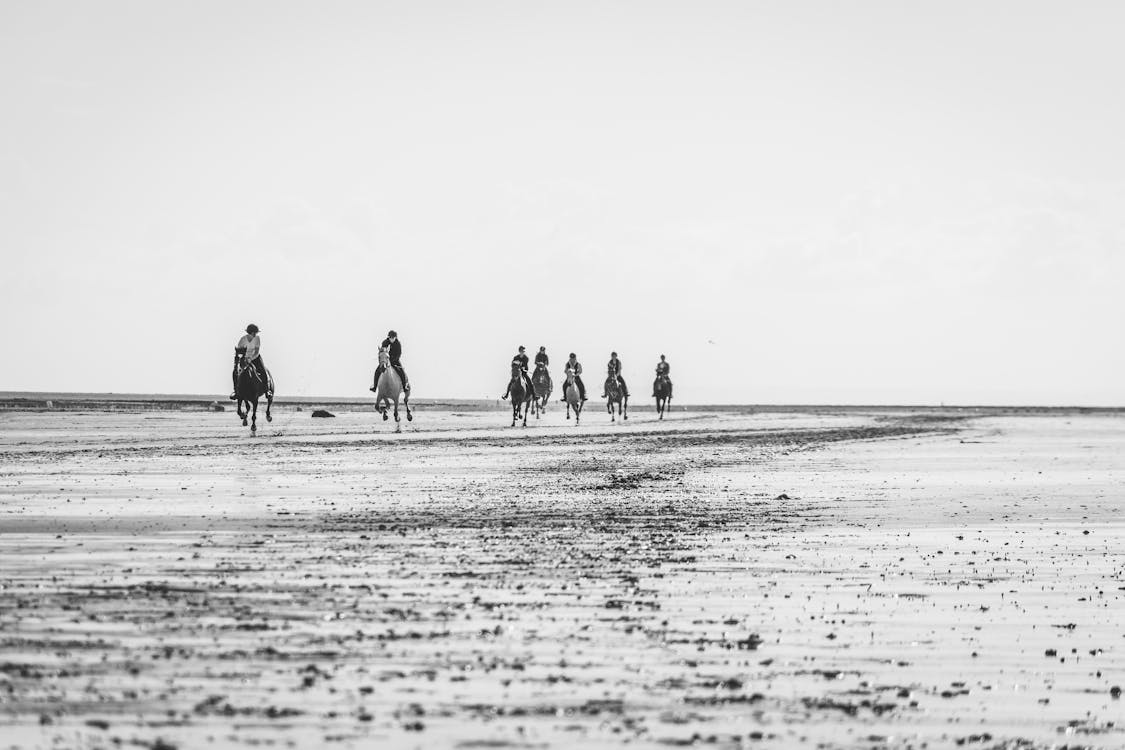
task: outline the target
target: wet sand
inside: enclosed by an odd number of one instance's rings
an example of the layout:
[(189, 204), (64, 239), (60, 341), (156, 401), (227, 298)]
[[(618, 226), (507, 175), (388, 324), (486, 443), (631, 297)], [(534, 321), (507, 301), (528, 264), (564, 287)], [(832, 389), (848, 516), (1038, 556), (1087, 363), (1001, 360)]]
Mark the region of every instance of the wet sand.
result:
[(400, 436), (370, 412), (345, 412), (329, 421), (281, 407), (255, 440), (228, 413), (9, 412), (0, 417), (0, 747), (568, 747), (579, 746), (1117, 748), (1125, 746), (1125, 703), (1112, 689), (1125, 686), (1125, 417), (1114, 414), (934, 414), (900, 410), (677, 414), (658, 424), (647, 407), (616, 427), (594, 408), (577, 429), (557, 409), (525, 430), (508, 428), (505, 413), (421, 410)]

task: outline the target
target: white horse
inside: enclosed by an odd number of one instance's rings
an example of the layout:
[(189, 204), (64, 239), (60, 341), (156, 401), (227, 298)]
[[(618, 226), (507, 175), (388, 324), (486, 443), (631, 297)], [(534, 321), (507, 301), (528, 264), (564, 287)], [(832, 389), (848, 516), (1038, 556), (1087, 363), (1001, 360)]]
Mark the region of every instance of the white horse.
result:
[(568, 369), (566, 379), (566, 385), (564, 386), (565, 398), (567, 405), (567, 419), (571, 418), (570, 417), (571, 408), (574, 410), (576, 427), (579, 423), (579, 419), (583, 404), (575, 377), (575, 373)]
[(401, 425), (398, 408), (400, 395), (402, 395), (408, 421), (412, 421), (413, 417), (409, 405), (409, 393), (404, 390), (402, 380), (396, 370), (390, 363), (389, 353), (382, 348), (379, 352), (379, 364), (383, 369), (376, 386), (376, 409), (381, 412), (384, 421), (388, 420), (387, 409), (393, 405), (393, 414), (396, 424), (396, 432), (401, 432)]

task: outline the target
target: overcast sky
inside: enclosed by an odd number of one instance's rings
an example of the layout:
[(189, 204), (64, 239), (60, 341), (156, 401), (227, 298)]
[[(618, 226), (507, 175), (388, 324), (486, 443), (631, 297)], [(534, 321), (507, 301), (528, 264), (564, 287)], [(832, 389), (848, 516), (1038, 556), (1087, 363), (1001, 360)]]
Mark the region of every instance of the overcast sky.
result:
[(281, 395), (366, 396), (379, 340), (394, 326), (418, 397), (496, 397), (502, 392), (516, 345), (547, 346), (558, 373), (567, 352), (577, 351), (592, 383), (600, 380), (610, 349), (619, 351), (634, 392), (644, 397), (659, 353), (669, 355), (681, 402), (1122, 404), (1125, 400), (1125, 96), (1125, 3), (943, 2), (159, 2), (1, 2), (0, 13), (0, 390), (225, 393), (233, 346), (247, 322), (256, 322)]

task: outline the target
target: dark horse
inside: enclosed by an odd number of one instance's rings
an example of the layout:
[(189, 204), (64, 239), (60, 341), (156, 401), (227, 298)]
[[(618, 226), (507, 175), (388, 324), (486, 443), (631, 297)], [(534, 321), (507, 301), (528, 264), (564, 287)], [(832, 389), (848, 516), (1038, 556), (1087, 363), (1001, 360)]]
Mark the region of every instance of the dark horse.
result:
[(522, 417), (522, 426), (526, 427), (528, 413), (532, 408), (535, 397), (534, 392), (526, 387), (523, 371), (519, 363), (513, 361), (511, 371), (510, 393), (513, 409), (513, 418), (511, 426), (515, 426), (517, 421)]
[[(245, 357), (241, 357), (237, 366), (236, 394), (237, 398), (236, 409), (243, 426), (248, 426), (247, 418), (250, 418), (251, 433), (256, 434), (256, 420), (259, 398), (263, 395), (267, 397), (266, 416), (267, 422), (272, 422), (271, 410), (274, 391), (274, 383), (272, 374), (267, 371), (266, 376), (266, 381), (261, 380), (255, 367)], [(243, 404), (247, 407), (244, 413)]]
[(656, 394), (656, 406), (659, 417), (662, 421), (667, 406), (671, 398), (671, 383), (667, 376), (662, 375), (657, 378), (654, 390)]
[[(611, 415), (611, 422), (615, 422), (617, 414), (621, 416), (623, 420), (627, 420), (628, 397), (624, 395), (624, 391), (619, 380), (615, 375), (611, 374), (607, 378), (605, 386), (605, 391), (607, 399), (607, 410)], [(615, 413), (614, 408), (615, 404), (617, 408)]]
[(535, 399), (535, 409), (536, 417), (539, 418), (541, 412), (545, 411), (548, 402), (553, 390), (553, 383), (546, 366), (542, 363), (538, 363), (532, 377)]

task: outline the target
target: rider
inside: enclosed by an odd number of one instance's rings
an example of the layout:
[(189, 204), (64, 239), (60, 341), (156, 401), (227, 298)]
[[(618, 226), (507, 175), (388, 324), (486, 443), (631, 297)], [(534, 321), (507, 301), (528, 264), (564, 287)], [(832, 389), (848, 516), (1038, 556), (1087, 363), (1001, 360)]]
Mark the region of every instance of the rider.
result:
[(534, 360), (536, 367), (541, 365), (545, 367), (549, 366), (549, 358), (546, 352), (546, 347), (541, 345), (538, 352), (535, 356)]
[(669, 377), (670, 369), (670, 365), (666, 362), (665, 355), (661, 353), (659, 362), (656, 366), (656, 378), (653, 387), (653, 397), (657, 396), (656, 391), (661, 377), (664, 377), (668, 383), (668, 398), (672, 398), (672, 383)]
[[(581, 377), (582, 367), (578, 361), (575, 353), (571, 352), (568, 360), (565, 366), (565, 371), (567, 375), (574, 373), (574, 378), (579, 390), (579, 395), (582, 402), (586, 401), (586, 390)], [(563, 398), (560, 401), (565, 401), (567, 383), (564, 378), (562, 389)]]
[[(607, 365), (607, 387), (610, 378), (616, 378), (622, 390), (622, 395), (627, 399), (629, 395), (628, 388), (624, 379), (621, 375), (622, 363), (618, 357), (617, 352), (613, 351)], [(607, 398), (607, 394), (603, 393), (601, 398)]]
[(238, 370), (239, 359), (242, 357), (255, 368), (258, 378), (270, 388), (269, 377), (265, 366), (260, 354), (260, 345), (259, 328), (251, 322), (246, 328), (246, 334), (242, 336), (236, 345), (234, 363), (234, 368), (232, 375), (234, 390), (230, 396), (230, 400), (238, 400), (237, 390)]
[[(411, 387), (401, 362), (402, 346), (395, 331), (390, 329), (387, 336), (380, 345), (380, 349), (386, 349), (389, 355), (390, 363), (398, 374), (403, 384), (403, 390), (409, 395)], [(374, 385), (369, 390), (376, 393), (380, 375), (385, 370), (381, 363), (377, 368), (374, 375)]]
[[(527, 393), (534, 395), (534, 391), (531, 379), (528, 373), (529, 361), (525, 351), (525, 346), (518, 346), (518, 353), (512, 358), (512, 364), (519, 366), (519, 370), (526, 389)], [(501, 398), (506, 400), (511, 390), (511, 381), (509, 381), (507, 390)]]

